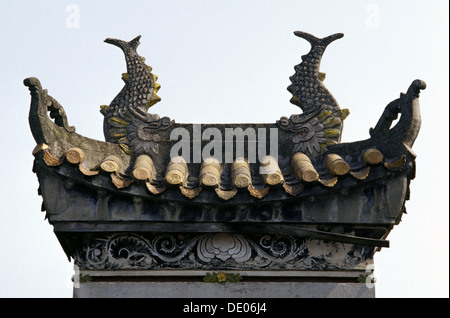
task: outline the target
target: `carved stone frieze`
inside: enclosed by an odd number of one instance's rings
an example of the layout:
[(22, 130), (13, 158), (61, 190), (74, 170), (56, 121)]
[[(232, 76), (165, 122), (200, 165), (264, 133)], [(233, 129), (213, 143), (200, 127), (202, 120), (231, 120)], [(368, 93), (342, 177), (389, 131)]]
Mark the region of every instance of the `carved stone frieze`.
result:
[(350, 244), (327, 242), (321, 240), (301, 239), (286, 235), (274, 235), (262, 234), (248, 235), (228, 233), (180, 234), (153, 234), (121, 233), (119, 234), (87, 234), (82, 239), (82, 243), (76, 253), (75, 262), (82, 269), (108, 270), (151, 269), (232, 270), (346, 270), (363, 268), (372, 261), (374, 247), (366, 247)]

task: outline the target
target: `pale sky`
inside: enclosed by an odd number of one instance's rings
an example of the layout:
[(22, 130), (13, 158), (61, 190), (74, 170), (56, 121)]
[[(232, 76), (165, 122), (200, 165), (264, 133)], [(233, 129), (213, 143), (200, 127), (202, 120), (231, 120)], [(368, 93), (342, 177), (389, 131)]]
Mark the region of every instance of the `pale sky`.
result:
[(300, 30), (322, 37), (341, 32), (346, 36), (327, 47), (320, 70), (327, 74), (325, 84), (342, 107), (351, 110), (343, 131), (343, 143), (369, 138), (369, 128), (375, 126), (386, 105), (406, 90), (414, 79), (423, 79), (429, 87), (420, 94), (422, 128), (412, 149), (418, 154), (416, 176), (411, 185), (411, 198), (406, 204), (407, 213), (389, 235), (390, 246), (375, 254), (376, 297), (449, 297), (449, 204), (448, 200), (449, 116), (449, 5), (447, 0), (425, 0), (367, 1), (359, 0), (297, 1), (292, 0), (164, 1), (5, 1), (0, 2), (0, 27), (2, 34), (0, 101), (2, 105), (1, 127), (3, 149), (0, 153), (2, 216), (0, 224), (0, 297), (72, 297), (73, 263), (68, 261), (41, 209), (42, 198), (37, 194), (38, 182), (32, 170), (34, 141), (28, 123), (30, 95), (22, 80), (31, 76), (39, 78), (43, 86), (65, 109), (70, 125), (76, 126), (78, 134), (104, 141), (102, 129), (103, 117), (98, 110), (100, 105), (109, 104), (122, 87), (121, 73), (126, 71), (122, 51), (102, 42), (107, 36), (129, 40), (140, 34), (142, 38), (138, 51), (159, 78), (161, 101), (150, 111), (186, 123), (274, 122), (281, 117), (302, 112), (289, 102), (291, 95), (286, 89), (295, 66), (310, 49), (308, 42), (293, 35), (293, 31)]

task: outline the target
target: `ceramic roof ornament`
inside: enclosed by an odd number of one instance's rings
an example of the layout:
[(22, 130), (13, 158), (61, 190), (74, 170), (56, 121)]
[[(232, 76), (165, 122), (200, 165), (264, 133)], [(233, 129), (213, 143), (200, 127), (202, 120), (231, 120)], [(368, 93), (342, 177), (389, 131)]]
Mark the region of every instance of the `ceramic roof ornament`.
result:
[(299, 37), (303, 38), (311, 44), (311, 49), (309, 53), (302, 56), (302, 63), (295, 67), (295, 74), (290, 77), (292, 84), (287, 88), (293, 95), (291, 102), (302, 109), (303, 113), (299, 115), (293, 115), (289, 118), (283, 117), (278, 121), (280, 128), (286, 129), (297, 133), (292, 140), (296, 145), (292, 152), (302, 152), (310, 155), (314, 155), (322, 152), (327, 146), (340, 143), (343, 125), (343, 120), (347, 117), (349, 112), (347, 109), (341, 110), (336, 100), (323, 84), (325, 77), (325, 73), (320, 73), (320, 62), (327, 46), (334, 41), (343, 37), (342, 33), (334, 34), (322, 39), (317, 38), (311, 34), (299, 31), (293, 33)]

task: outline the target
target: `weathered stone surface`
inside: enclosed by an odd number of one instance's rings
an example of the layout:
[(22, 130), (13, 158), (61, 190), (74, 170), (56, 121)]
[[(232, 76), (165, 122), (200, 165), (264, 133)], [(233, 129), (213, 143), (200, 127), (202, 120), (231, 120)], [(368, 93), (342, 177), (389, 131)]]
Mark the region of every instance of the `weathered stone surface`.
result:
[[(91, 182), (74, 167), (66, 165), (54, 169), (36, 162), (35, 167), (49, 220), (54, 225), (66, 221), (79, 222), (99, 220), (113, 222), (117, 221), (156, 222), (178, 222), (182, 221), (211, 222), (265, 222), (315, 224), (341, 223), (366, 225), (373, 224), (388, 226), (396, 224), (402, 212), (405, 196), (408, 191), (411, 171), (407, 170), (385, 178), (385, 168), (379, 166), (372, 169), (372, 174), (365, 179), (363, 184), (352, 176), (348, 176), (332, 191), (325, 191), (316, 185), (304, 190), (297, 198), (292, 198), (281, 188), (274, 188), (263, 204), (259, 199), (248, 196), (225, 202), (217, 201), (213, 206), (204, 203), (211, 198), (205, 194), (186, 203), (178, 192), (169, 192), (154, 196), (147, 193), (145, 188), (135, 185), (128, 186), (128, 191), (118, 192), (108, 176), (100, 175), (95, 178), (95, 182)], [(102, 222), (105, 226), (109, 223)]]
[(260, 299), (271, 298), (375, 298), (375, 288), (367, 288), (365, 284), (351, 283), (322, 283), (294, 282), (248, 282), (215, 284), (195, 282), (92, 282), (90, 283), (81, 283), (79, 288), (74, 288), (74, 297), (77, 298), (218, 298), (222, 299), (229, 298), (256, 298)]

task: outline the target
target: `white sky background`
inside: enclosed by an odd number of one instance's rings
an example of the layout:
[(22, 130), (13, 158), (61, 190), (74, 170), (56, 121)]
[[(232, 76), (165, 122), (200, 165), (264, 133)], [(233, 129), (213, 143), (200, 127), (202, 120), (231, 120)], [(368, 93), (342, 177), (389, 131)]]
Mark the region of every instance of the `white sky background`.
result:
[(343, 108), (351, 109), (345, 122), (343, 143), (369, 138), (369, 128), (375, 126), (386, 105), (407, 90), (412, 81), (418, 78), (426, 81), (428, 87), (421, 94), (422, 127), (413, 149), (418, 154), (416, 178), (411, 182), (411, 200), (406, 203), (407, 213), (389, 236), (391, 247), (383, 249), (375, 255), (376, 297), (449, 297), (449, 206), (448, 202), (449, 114), (449, 5), (447, 0), (345, 1), (266, 1), (262, 0), (232, 1), (0, 1), (0, 25), (2, 44), (0, 56), (1, 82), (0, 97), (2, 114), (0, 120), (3, 147), (0, 153), (1, 184), (0, 297), (72, 297), (73, 264), (68, 261), (53, 232), (40, 209), (42, 200), (37, 194), (38, 182), (32, 170), (34, 141), (28, 125), (30, 95), (22, 80), (33, 75), (64, 108), (70, 124), (76, 126), (78, 134), (104, 141), (102, 129), (103, 117), (99, 112), (99, 105), (109, 104), (122, 87), (121, 73), (126, 71), (123, 53), (116, 47), (103, 43), (104, 38), (113, 37), (130, 40), (141, 33), (141, 44), (138, 50), (159, 78), (161, 101), (149, 111), (186, 123), (273, 122), (283, 116), (302, 112), (299, 108), (289, 103), (290, 93), (286, 91), (293, 68), (311, 48), (306, 41), (293, 35), (293, 31), (301, 30), (322, 37), (341, 31), (345, 36), (329, 46), (322, 60), (321, 70), (327, 74), (325, 84)]

